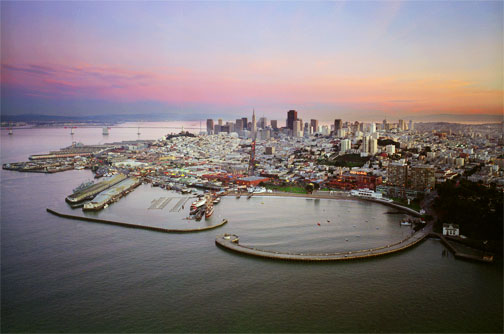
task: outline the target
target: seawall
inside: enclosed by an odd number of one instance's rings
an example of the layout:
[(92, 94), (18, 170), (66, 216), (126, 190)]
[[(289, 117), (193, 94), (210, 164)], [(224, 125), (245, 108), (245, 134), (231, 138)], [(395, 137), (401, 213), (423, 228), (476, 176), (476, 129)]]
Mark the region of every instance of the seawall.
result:
[(220, 224), (200, 228), (190, 229), (169, 229), (158, 227), (141, 225), (129, 223), (108, 220), (88, 217), (72, 215), (57, 212), (57, 211), (47, 208), (46, 211), (57, 216), (65, 218), (85, 221), (90, 222), (106, 224), (119, 226), (123, 227), (147, 230), (166, 233), (189, 233), (206, 231), (220, 227), (227, 223), (227, 220), (223, 220)]

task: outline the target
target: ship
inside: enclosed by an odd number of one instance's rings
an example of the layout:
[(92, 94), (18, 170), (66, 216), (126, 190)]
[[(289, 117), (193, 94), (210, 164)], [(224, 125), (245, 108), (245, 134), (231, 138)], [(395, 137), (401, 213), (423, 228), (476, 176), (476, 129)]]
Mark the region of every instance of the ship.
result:
[(87, 181), (82, 183), (77, 187), (74, 189), (73, 190), (73, 194), (77, 193), (78, 192), (86, 189), (90, 187), (94, 184), (94, 181)]
[(208, 218), (212, 215), (214, 211), (214, 207), (212, 206), (208, 206), (205, 210), (205, 218), (209, 219)]
[(374, 191), (367, 188), (363, 188), (363, 189), (352, 190), (350, 191), (350, 195), (357, 197), (370, 199), (384, 201), (388, 202), (392, 202), (392, 200), (387, 198), (383, 197), (381, 193), (377, 192), (374, 192)]
[(221, 199), (221, 198), (217, 196), (213, 201), (213, 204), (217, 204), (220, 203)]

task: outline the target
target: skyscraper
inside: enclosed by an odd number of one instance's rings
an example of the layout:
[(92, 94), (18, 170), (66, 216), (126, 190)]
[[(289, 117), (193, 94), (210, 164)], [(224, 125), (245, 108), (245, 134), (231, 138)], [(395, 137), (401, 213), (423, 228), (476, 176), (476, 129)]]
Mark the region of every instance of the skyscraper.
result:
[(277, 120), (271, 120), (270, 122), (271, 126), (274, 130), (278, 129), (278, 127)]
[(369, 153), (374, 155), (378, 153), (378, 149), (377, 140), (371, 137), (369, 139)]
[(255, 139), (257, 130), (256, 122), (255, 111), (253, 108), (253, 112), (251, 124), (251, 134), (253, 139)]
[(414, 129), (414, 124), (412, 120), (409, 121), (409, 125), (408, 129), (411, 131), (415, 130)]
[(213, 119), (207, 119), (207, 134), (213, 134), (214, 127), (214, 123)]
[(406, 125), (404, 121), (405, 120), (399, 119), (398, 126), (399, 130), (405, 130), (405, 127)]
[(335, 119), (334, 124), (334, 133), (337, 134), (339, 129), (340, 131), (342, 128), (342, 120), (340, 119)]
[(261, 117), (259, 120), (259, 126), (261, 129), (265, 129), (267, 125), (267, 118), (265, 117)]
[(241, 119), (236, 119), (235, 126), (235, 131), (239, 133), (243, 130), (243, 119), (239, 118)]
[(310, 122), (310, 126), (312, 129), (312, 133), (316, 133), (318, 131), (318, 127), (319, 125), (318, 120), (314, 119), (311, 119)]
[(293, 123), (293, 129), (292, 131), (293, 137), (299, 137), (301, 132), (302, 124), (300, 120), (295, 120)]
[(248, 119), (247, 117), (243, 117), (242, 119), (243, 129), (246, 130), (248, 129)]
[(287, 127), (292, 130), (294, 129), (293, 124), (298, 118), (297, 117), (297, 111), (293, 110), (289, 110), (287, 114)]
[(370, 136), (364, 136), (362, 141), (361, 150), (364, 153), (369, 153), (369, 146)]
[(218, 125), (221, 126), (223, 125), (223, 120), (222, 119), (218, 119)]

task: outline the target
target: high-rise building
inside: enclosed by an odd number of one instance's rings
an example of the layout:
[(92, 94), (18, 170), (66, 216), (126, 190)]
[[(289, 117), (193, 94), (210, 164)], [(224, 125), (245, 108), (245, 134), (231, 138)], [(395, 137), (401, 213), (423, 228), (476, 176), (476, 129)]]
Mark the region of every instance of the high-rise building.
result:
[(230, 126), (231, 125), (228, 124), (220, 126), (220, 132), (224, 133), (228, 133), (228, 135), (231, 131)]
[(361, 152), (365, 153), (369, 153), (369, 144), (370, 136), (364, 136), (362, 141), (361, 148)]
[(241, 119), (236, 119), (235, 126), (235, 131), (239, 133), (240, 132), (243, 130), (243, 119), (239, 118)]
[(406, 164), (398, 163), (390, 163), (387, 169), (387, 185), (391, 186), (406, 187), (407, 183), (408, 171), (408, 167)]
[(221, 131), (221, 125), (217, 124), (215, 124), (214, 127), (214, 134), (219, 134)]
[(347, 151), (351, 148), (351, 141), (349, 139), (345, 139), (341, 141), (340, 146), (340, 151), (341, 153), (345, 153)]
[(376, 132), (376, 125), (373, 121), (371, 124), (370, 133), (372, 134)]
[(302, 124), (300, 120), (295, 120), (293, 123), (293, 127), (292, 134), (293, 132), (293, 137), (300, 137), (301, 130), (302, 126)]
[(267, 125), (267, 119), (266, 117), (262, 117), (259, 119), (259, 123), (258, 127), (262, 129), (265, 129)]
[(409, 173), (408, 174), (408, 185), (411, 189), (419, 191), (424, 191), (428, 189), (433, 189), (435, 186), (435, 170), (433, 166), (423, 165), (411, 166)]
[(309, 137), (310, 135), (310, 129), (311, 129), (307, 121), (304, 125), (303, 130), (303, 136), (305, 137)]
[(222, 119), (218, 119), (218, 125), (221, 126), (223, 125), (223, 120)]
[(329, 126), (325, 125), (323, 125), (322, 128), (322, 134), (326, 136), (327, 136), (331, 133), (330, 132)]
[(336, 135), (339, 129), (340, 131), (342, 128), (342, 120), (340, 119), (335, 119), (334, 124), (334, 131)]
[(213, 119), (207, 119), (207, 134), (213, 134), (214, 128), (214, 123)]
[(415, 130), (414, 129), (414, 124), (412, 120), (409, 121), (409, 125), (408, 129), (411, 131)]
[(253, 112), (251, 124), (251, 132), (252, 138), (256, 139), (256, 134), (257, 130), (256, 123), (255, 111), (253, 108)]
[(248, 119), (247, 117), (243, 117), (242, 119), (243, 129), (246, 130), (248, 129)]
[(271, 127), (275, 130), (279, 129), (278, 128), (277, 120), (272, 120), (270, 121)]
[(389, 155), (394, 154), (395, 154), (395, 145), (387, 145), (386, 147), (386, 151)]
[(377, 141), (378, 143), (377, 139), (370, 137), (369, 140), (369, 153), (374, 155), (378, 153), (378, 148)]
[(312, 133), (314, 133), (318, 132), (318, 128), (319, 124), (318, 120), (314, 119), (311, 119), (310, 121), (310, 125), (312, 129)]
[(295, 110), (289, 110), (287, 114), (287, 127), (292, 130), (294, 130), (294, 128), (293, 123), (298, 119), (297, 116), (297, 111)]
[(404, 120), (400, 119), (398, 123), (398, 126), (399, 130), (405, 130), (405, 128), (406, 124), (405, 124)]

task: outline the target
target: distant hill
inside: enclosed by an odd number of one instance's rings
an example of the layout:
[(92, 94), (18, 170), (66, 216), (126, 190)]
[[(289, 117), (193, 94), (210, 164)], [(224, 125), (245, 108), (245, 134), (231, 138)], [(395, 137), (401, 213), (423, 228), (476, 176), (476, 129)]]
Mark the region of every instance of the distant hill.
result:
[(64, 116), (50, 115), (32, 114), (10, 115), (0, 115), (0, 121), (3, 122), (60, 122), (108, 122), (112, 123), (140, 121), (192, 121), (206, 119), (209, 115), (196, 114), (182, 115), (178, 114), (164, 113), (162, 114), (116, 114), (100, 115), (78, 116)]

